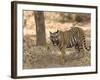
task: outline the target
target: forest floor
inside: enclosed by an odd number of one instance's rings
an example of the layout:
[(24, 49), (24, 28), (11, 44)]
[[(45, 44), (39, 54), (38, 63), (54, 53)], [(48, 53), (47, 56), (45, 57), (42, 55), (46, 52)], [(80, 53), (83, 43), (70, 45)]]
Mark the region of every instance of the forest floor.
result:
[(24, 59), (23, 57), (24, 61), (23, 68), (25, 69), (40, 68), (47, 68), (62, 67), (72, 67), (79, 66), (77, 67), (84, 66), (89, 66), (90, 64), (90, 53), (88, 53), (84, 54), (84, 56), (80, 58), (79, 59), (77, 55), (78, 55), (75, 51), (71, 51), (75, 49), (69, 48), (71, 49), (66, 49), (65, 59), (65, 63), (63, 64), (62, 65), (62, 61), (60, 57), (61, 53), (58, 49), (58, 48), (53, 46), (49, 46), (48, 48), (41, 46), (34, 46), (32, 47), (28, 48), (30, 49), (25, 49), (24, 52)]

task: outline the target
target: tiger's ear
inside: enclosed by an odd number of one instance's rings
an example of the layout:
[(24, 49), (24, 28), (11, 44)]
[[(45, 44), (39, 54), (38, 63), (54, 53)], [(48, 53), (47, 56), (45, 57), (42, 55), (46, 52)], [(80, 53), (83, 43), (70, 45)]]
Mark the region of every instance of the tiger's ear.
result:
[(50, 35), (51, 34), (53, 33), (49, 31)]
[(57, 30), (57, 34), (59, 31), (60, 30)]

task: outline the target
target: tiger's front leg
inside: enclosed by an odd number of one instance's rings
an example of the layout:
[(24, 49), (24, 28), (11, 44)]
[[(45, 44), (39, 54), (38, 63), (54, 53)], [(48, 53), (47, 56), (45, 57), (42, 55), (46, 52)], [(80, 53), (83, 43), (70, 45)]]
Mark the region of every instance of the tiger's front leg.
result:
[(62, 48), (61, 50), (60, 48), (61, 54), (60, 53), (61, 64), (65, 64), (65, 48)]

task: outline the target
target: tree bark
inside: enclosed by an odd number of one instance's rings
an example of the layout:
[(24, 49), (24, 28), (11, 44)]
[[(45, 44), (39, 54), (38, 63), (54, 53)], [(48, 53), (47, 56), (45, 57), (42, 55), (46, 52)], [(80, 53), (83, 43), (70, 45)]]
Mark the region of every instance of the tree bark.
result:
[(44, 15), (43, 11), (35, 11), (34, 14), (35, 16), (36, 28), (37, 42), (36, 41), (37, 45), (45, 45), (46, 43), (46, 39), (45, 30), (45, 26)]

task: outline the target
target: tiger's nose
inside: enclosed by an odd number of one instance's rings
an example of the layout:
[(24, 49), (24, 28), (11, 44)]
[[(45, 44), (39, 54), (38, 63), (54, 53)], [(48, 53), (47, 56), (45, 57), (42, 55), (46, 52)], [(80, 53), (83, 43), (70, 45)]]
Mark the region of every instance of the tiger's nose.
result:
[(56, 46), (56, 43), (52, 44), (55, 46)]

